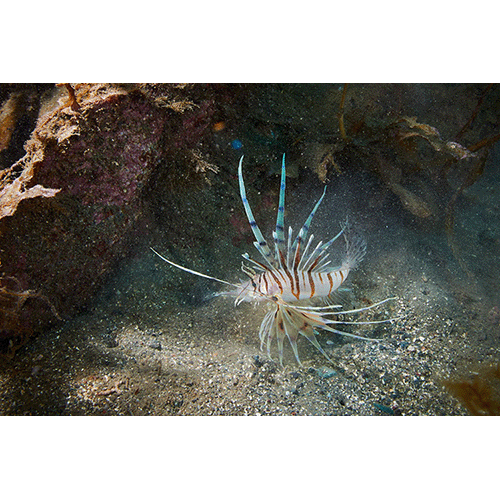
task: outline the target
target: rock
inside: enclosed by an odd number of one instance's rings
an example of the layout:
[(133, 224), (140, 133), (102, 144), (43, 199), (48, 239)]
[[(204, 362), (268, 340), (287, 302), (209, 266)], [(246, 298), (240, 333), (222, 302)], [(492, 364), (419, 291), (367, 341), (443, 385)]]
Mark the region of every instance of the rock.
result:
[(117, 261), (124, 256), (131, 236), (142, 213), (144, 188), (163, 154), (164, 130), (166, 115), (143, 96), (110, 86), (91, 86), (79, 95), (79, 112), (63, 106), (43, 115), (25, 148), (27, 153), (15, 168), (31, 169), (33, 175), (25, 189), (35, 184), (60, 191), (50, 199), (37, 197), (23, 200), (12, 215), (0, 219), (0, 270), (2, 277), (0, 285), (0, 339), (37, 331), (61, 318), (67, 318), (84, 306), (102, 284)]

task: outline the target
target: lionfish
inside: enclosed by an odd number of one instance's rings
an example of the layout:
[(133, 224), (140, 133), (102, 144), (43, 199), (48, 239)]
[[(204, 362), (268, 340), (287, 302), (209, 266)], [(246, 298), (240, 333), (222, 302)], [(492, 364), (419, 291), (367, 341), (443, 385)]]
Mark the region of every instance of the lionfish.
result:
[[(243, 155), (239, 162), (238, 173), (240, 194), (247, 217), (256, 240), (254, 245), (262, 257), (261, 261), (254, 260), (247, 252), (241, 256), (250, 263), (250, 268), (242, 262), (242, 271), (250, 278), (238, 284), (231, 283), (184, 267), (167, 259), (152, 248), (153, 252), (166, 262), (186, 272), (228, 285), (235, 289), (215, 294), (235, 297), (235, 306), (244, 301), (260, 302), (265, 301), (272, 305), (261, 323), (259, 334), (260, 350), (266, 342), (268, 358), (271, 358), (271, 343), (276, 339), (280, 363), (283, 367), (283, 350), (284, 338), (288, 339), (297, 361), (301, 365), (297, 344), (299, 334), (307, 338), (328, 361), (333, 362), (316, 339), (319, 329), (350, 337), (367, 340), (378, 340), (339, 330), (334, 326), (340, 324), (372, 324), (389, 322), (396, 318), (374, 321), (348, 321), (337, 318), (350, 314), (359, 313), (376, 307), (395, 298), (391, 297), (363, 308), (343, 310), (341, 305), (331, 305), (315, 306), (306, 304), (314, 298), (321, 298), (327, 301), (346, 279), (353, 268), (360, 263), (366, 253), (366, 245), (363, 239), (353, 234), (347, 221), (341, 228), (340, 232), (324, 244), (322, 240), (313, 247), (313, 235), (308, 236), (311, 222), (325, 195), (326, 188), (295, 238), (291, 226), (285, 240), (284, 216), (286, 177), (285, 158), (283, 154), (277, 219), (276, 228), (273, 232), (274, 252), (270, 248), (257, 225), (247, 198), (242, 172)], [(340, 266), (332, 266), (328, 249), (343, 234), (346, 245), (346, 254)]]

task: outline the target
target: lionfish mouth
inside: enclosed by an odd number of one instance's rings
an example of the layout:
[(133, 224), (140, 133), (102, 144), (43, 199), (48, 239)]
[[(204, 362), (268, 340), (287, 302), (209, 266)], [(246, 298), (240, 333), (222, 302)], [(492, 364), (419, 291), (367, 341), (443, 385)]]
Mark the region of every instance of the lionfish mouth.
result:
[[(256, 240), (254, 244), (261, 257), (260, 261), (254, 259), (246, 252), (243, 257), (252, 267), (242, 264), (242, 270), (250, 278), (246, 282), (235, 284), (186, 268), (167, 259), (152, 248), (153, 252), (166, 262), (186, 272), (231, 286), (232, 290), (219, 292), (215, 295), (235, 296), (235, 306), (244, 301), (265, 301), (271, 303), (271, 308), (264, 317), (259, 332), (261, 351), (266, 344), (267, 355), (271, 359), (271, 345), (275, 339), (277, 345), (279, 362), (283, 367), (283, 346), (286, 337), (291, 346), (297, 362), (301, 365), (297, 341), (301, 334), (330, 362), (334, 363), (318, 342), (316, 336), (321, 330), (353, 338), (374, 341), (380, 340), (338, 330), (335, 325), (368, 325), (393, 322), (401, 317), (367, 321), (352, 321), (342, 318), (347, 315), (362, 313), (397, 298), (391, 297), (366, 307), (344, 311), (340, 305), (313, 306), (309, 303), (314, 299), (329, 300), (333, 294), (346, 279), (350, 271), (360, 263), (366, 253), (366, 245), (363, 239), (354, 234), (349, 223), (345, 223), (338, 234), (324, 244), (321, 240), (313, 249), (313, 235), (307, 236), (313, 218), (325, 195), (326, 188), (295, 238), (291, 226), (285, 238), (284, 223), (284, 207), (286, 180), (285, 155), (283, 155), (277, 221), (273, 234), (274, 252), (264, 238), (255, 220), (247, 198), (242, 172), (243, 155), (239, 161), (238, 171), (240, 194), (249, 223)], [(346, 243), (346, 252), (341, 266), (332, 266), (328, 249), (342, 234)]]

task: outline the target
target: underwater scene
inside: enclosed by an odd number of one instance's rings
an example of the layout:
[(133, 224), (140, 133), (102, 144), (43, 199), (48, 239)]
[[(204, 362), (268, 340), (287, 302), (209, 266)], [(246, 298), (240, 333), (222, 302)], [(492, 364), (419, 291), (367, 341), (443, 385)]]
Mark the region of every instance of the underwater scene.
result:
[(500, 84), (0, 84), (0, 415), (158, 415), (381, 416), (500, 415)]

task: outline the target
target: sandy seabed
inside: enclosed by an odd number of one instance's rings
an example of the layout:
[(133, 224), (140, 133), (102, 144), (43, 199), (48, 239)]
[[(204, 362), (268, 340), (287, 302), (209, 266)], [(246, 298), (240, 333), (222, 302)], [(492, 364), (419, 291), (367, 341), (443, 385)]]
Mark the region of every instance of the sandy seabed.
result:
[[(396, 299), (370, 311), (363, 319), (399, 318), (391, 323), (345, 327), (359, 334), (377, 338), (376, 343), (323, 333), (317, 338), (333, 360), (333, 366), (304, 339), (299, 339), (299, 351), (303, 366), (297, 364), (289, 345), (285, 345), (284, 369), (259, 350), (258, 330), (267, 306), (245, 303), (235, 308), (230, 298), (222, 297), (183, 303), (161, 285), (157, 277), (173, 271), (145, 246), (117, 272), (116, 276), (86, 312), (33, 339), (0, 368), (0, 414), (9, 415), (467, 415), (467, 410), (442, 386), (445, 379), (474, 372), (479, 365), (498, 360), (499, 323), (494, 314), (494, 272), (487, 270), (495, 264), (495, 252), (477, 235), (499, 221), (495, 189), (486, 190), (478, 183), (460, 208), (456, 234), (467, 269), (460, 268), (443, 235), (430, 234), (424, 239), (382, 210), (360, 223), (369, 228), (367, 257), (347, 280), (352, 292), (339, 294), (348, 307), (370, 304), (394, 295)], [(186, 275), (191, 282), (208, 293), (204, 279)], [(319, 233), (328, 223), (318, 215)], [(293, 205), (300, 193), (291, 198)], [(274, 345), (271, 354), (277, 357)]]

